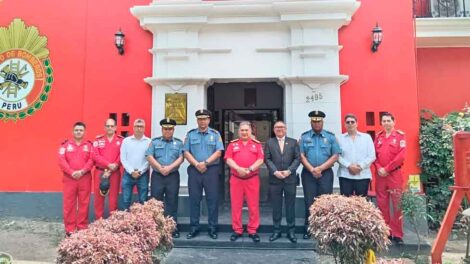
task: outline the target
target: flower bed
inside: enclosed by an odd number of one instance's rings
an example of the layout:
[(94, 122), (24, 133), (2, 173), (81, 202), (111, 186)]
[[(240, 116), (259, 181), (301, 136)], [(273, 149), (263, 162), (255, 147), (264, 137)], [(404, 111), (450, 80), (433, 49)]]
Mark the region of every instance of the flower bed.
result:
[(57, 263), (74, 263), (78, 264), (83, 263), (137, 263), (141, 264), (152, 263), (159, 263), (159, 259), (153, 256), (153, 252), (165, 253), (171, 250), (173, 243), (171, 235), (176, 226), (175, 222), (170, 218), (163, 217), (163, 204), (155, 199), (151, 199), (143, 205), (139, 204), (135, 204), (130, 208), (129, 212), (121, 211), (114, 212), (108, 219), (101, 219), (91, 224), (88, 229), (82, 230), (63, 240), (59, 245), (58, 252)]

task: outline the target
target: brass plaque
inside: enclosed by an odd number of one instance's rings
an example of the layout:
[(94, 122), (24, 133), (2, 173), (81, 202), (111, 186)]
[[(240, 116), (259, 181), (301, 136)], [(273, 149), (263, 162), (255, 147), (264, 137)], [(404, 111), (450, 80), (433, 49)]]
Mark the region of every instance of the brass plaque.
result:
[(177, 125), (186, 125), (187, 123), (187, 93), (166, 93), (165, 96), (165, 118), (175, 119)]

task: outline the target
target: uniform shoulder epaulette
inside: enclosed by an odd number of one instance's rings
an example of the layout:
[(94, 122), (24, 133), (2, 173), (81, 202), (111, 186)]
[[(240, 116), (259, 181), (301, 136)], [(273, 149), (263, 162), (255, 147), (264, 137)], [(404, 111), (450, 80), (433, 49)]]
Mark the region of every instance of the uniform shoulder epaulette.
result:
[(250, 139), (256, 143), (260, 144), (261, 142), (258, 140), (254, 138)]
[(199, 128), (194, 128), (190, 130), (186, 133), (188, 134), (192, 132), (197, 130)]
[(98, 135), (94, 138), (100, 138), (105, 136), (102, 134)]
[(176, 141), (180, 142), (184, 142), (180, 139), (175, 137), (173, 139)]
[(85, 140), (85, 143), (93, 144), (94, 143), (90, 140)]
[(379, 135), (385, 132), (383, 131), (385, 130), (380, 130), (382, 131), (377, 132), (377, 135)]
[(302, 136), (307, 134), (311, 131), (309, 130), (304, 132), (300, 135)]
[(396, 132), (402, 135), (406, 134), (404, 132), (400, 130), (396, 130)]
[(152, 141), (156, 140), (161, 139), (161, 136), (159, 137), (152, 138)]
[(212, 128), (209, 128), (209, 130), (217, 134), (219, 134), (219, 131), (216, 130)]
[(117, 137), (123, 139), (126, 137), (122, 137), (124, 136), (118, 134)]
[(334, 133), (327, 130), (324, 130), (326, 133), (334, 136), (335, 134)]
[(67, 139), (65, 140), (62, 142), (61, 141), (61, 145), (62, 145), (68, 142), (70, 140)]
[(233, 143), (239, 141), (239, 139), (233, 139), (235, 140), (231, 140), (230, 143)]

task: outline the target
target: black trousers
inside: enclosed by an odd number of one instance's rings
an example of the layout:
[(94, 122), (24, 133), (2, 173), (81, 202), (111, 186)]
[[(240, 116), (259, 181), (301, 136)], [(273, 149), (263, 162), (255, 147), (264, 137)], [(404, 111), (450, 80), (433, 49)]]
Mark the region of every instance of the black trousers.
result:
[(326, 194), (331, 194), (333, 191), (333, 171), (331, 168), (326, 170), (322, 172), (322, 176), (318, 179), (313, 177), (312, 173), (311, 173), (304, 168), (302, 171), (301, 176), (303, 188), (304, 195), (305, 209), (305, 232), (308, 227), (308, 219), (310, 215), (309, 210), (310, 207), (313, 203), (315, 198), (321, 195)]
[(280, 182), (282, 183), (272, 184), (269, 185), (269, 193), (272, 205), (273, 211), (273, 222), (274, 232), (281, 232), (282, 211), (283, 203), (283, 199), (285, 204), (285, 211), (287, 226), (289, 232), (295, 232), (295, 209), (296, 187), (296, 183), (288, 183)]
[(178, 171), (175, 171), (164, 177), (160, 172), (153, 171), (151, 177), (151, 197), (163, 202), (164, 203), (165, 213), (166, 216), (171, 216), (177, 223), (178, 198), (180, 183), (180, 175)]
[(356, 195), (357, 196), (362, 196), (367, 197), (369, 188), (370, 179), (365, 179), (355, 180), (347, 178), (340, 177), (339, 179), (340, 187), (340, 191), (341, 195), (348, 196)]
[(208, 211), (208, 231), (216, 231), (218, 223), (218, 199), (219, 165), (215, 165), (207, 167), (207, 171), (202, 174), (193, 166), (189, 166), (187, 170), (188, 172), (188, 187), (190, 202), (190, 222), (192, 231), (199, 230), (200, 210), (200, 206), (202, 199), (203, 189), (205, 194)]

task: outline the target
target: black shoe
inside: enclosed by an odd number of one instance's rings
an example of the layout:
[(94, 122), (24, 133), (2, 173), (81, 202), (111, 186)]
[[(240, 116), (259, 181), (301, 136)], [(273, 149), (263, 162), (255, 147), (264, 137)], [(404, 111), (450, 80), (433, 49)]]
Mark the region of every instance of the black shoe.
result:
[(208, 234), (209, 237), (213, 239), (217, 239), (218, 237), (217, 232), (215, 231), (209, 231)]
[(297, 237), (296, 237), (294, 232), (290, 232), (287, 234), (287, 238), (292, 242), (290, 243), (297, 243)]
[(172, 233), (172, 237), (175, 238), (179, 238), (180, 237), (180, 233), (177, 229)]
[(237, 240), (238, 238), (242, 237), (242, 234), (237, 233), (235, 232), (234, 231), (230, 237), (230, 241), (232, 241), (232, 242)]
[(399, 237), (393, 237), (393, 240), (396, 245), (403, 245), (404, 243), (403, 239)]
[(258, 234), (256, 233), (252, 234), (249, 234), (249, 237), (252, 238), (253, 242), (257, 243), (260, 242), (260, 238)]
[(303, 239), (310, 239), (311, 238), (311, 234), (309, 233), (304, 233), (303, 235)]
[(188, 233), (186, 237), (187, 239), (191, 239), (195, 237), (199, 234), (199, 230), (192, 230), (192, 231)]
[(269, 241), (271, 241), (271, 242), (276, 240), (281, 237), (281, 232), (272, 232), (274, 233), (270, 236)]
[(65, 235), (66, 238), (71, 236), (73, 234), (70, 232), (66, 232)]
[(388, 240), (391, 242), (393, 242), (394, 241), (393, 236), (389, 235), (391, 236), (388, 236)]

